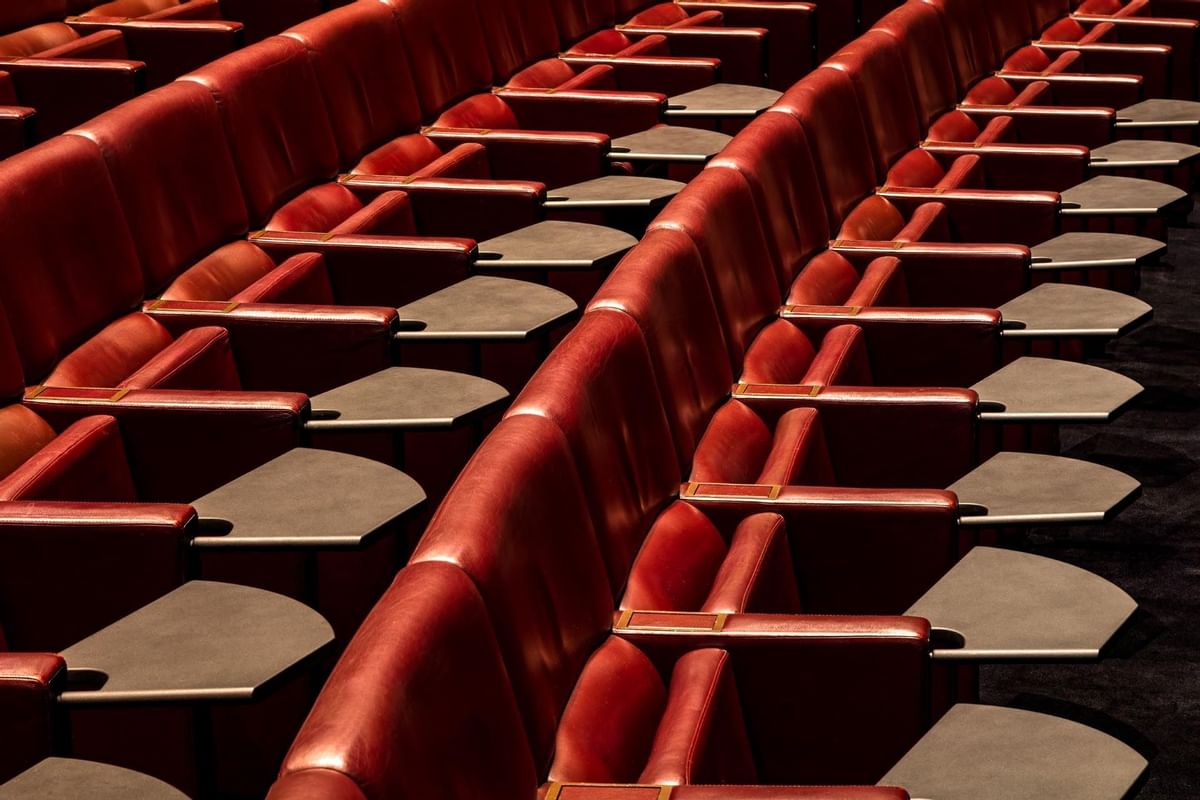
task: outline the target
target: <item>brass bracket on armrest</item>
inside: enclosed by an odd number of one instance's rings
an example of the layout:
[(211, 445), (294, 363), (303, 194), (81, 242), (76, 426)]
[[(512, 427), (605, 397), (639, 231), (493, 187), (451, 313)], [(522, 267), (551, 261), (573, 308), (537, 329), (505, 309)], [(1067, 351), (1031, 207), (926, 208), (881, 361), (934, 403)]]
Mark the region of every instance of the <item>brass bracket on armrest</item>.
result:
[(751, 383), (739, 383), (734, 386), (732, 393), (734, 397), (748, 396), (757, 397), (796, 397), (800, 396), (815, 397), (819, 396), (825, 387), (818, 385), (759, 384)]
[(545, 800), (586, 800), (594, 794), (606, 796), (614, 790), (624, 790), (629, 796), (628, 800), (647, 800), (668, 800), (674, 787), (669, 785), (611, 784), (589, 783), (566, 783), (552, 782), (549, 787)]
[(111, 388), (77, 387), (55, 387), (43, 385), (33, 387), (25, 393), (24, 400), (31, 400), (38, 399), (42, 401), (61, 402), (110, 404), (119, 402), (130, 392), (130, 388), (115, 389)]
[(646, 630), (675, 632), (698, 631), (709, 631), (718, 632), (723, 630), (729, 615), (725, 613), (668, 612), (628, 610), (623, 611), (614, 627), (616, 631), (629, 630)]
[(194, 301), (180, 301), (157, 299), (145, 306), (145, 312), (200, 312), (222, 314), (230, 313), (240, 306), (240, 302)]
[(752, 500), (763, 500), (772, 501), (776, 500), (782, 491), (783, 486), (777, 485), (755, 484), (735, 484), (693, 481), (687, 484), (682, 494), (683, 497), (710, 500), (731, 500), (735, 501)]

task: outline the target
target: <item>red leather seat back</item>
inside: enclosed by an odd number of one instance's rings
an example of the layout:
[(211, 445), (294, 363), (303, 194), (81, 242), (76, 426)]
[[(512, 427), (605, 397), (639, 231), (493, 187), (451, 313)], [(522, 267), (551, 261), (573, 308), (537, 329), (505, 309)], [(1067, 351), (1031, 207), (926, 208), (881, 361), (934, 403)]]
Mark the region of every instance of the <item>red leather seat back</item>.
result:
[[(426, 531), (410, 563), (437, 561), (455, 564), (474, 580), (490, 613), (526, 727), (539, 773), (550, 761), (555, 730), (568, 697), (591, 652), (604, 639), (611, 626), (614, 602), (583, 494), (599, 490), (586, 474), (582, 485), (565, 437), (553, 423), (537, 415), (508, 416), (493, 432), (465, 468)], [(606, 435), (612, 429), (596, 428), (587, 435)], [(616, 461), (607, 464), (608, 470), (619, 471), (624, 465)], [(620, 448), (637, 443), (619, 442)]]
[(58, 137), (0, 163), (0, 184), (7, 188), (0, 195), (0, 238), (5, 244), (5, 257), (0, 263), (0, 296), (5, 298), (11, 328), (27, 381), (37, 381), (46, 376), (58, 361), (91, 334), (138, 304), (142, 297), (142, 275), (128, 227), (103, 160), (94, 145), (77, 137)]
[(60, 22), (49, 22), (29, 27), (4, 36), (0, 36), (0, 56), (19, 58), (39, 55), (71, 43), (79, 39), (79, 35), (69, 26)]
[(670, 431), (650, 357), (635, 321), (625, 314), (601, 309), (584, 315), (584, 319), (554, 351), (512, 405), (507, 416), (527, 414), (549, 418), (565, 435), (579, 469), (614, 596), (623, 586), (631, 564), (653, 519), (678, 491), (680, 474)]
[(872, 194), (877, 184), (875, 165), (865, 123), (858, 108), (856, 95), (849, 77), (837, 70), (818, 69), (787, 92), (775, 107), (780, 110), (792, 114), (798, 118), (807, 136), (822, 184), (831, 230), (838, 230), (847, 214), (863, 199)]
[(566, 45), (576, 42), (594, 31), (617, 24), (615, 0), (553, 0), (555, 16), (561, 40)]
[(296, 40), (306, 47), (321, 90), (338, 147), (342, 167), (351, 166), (373, 148), (401, 134), (415, 131), (423, 120), (413, 74), (405, 53), (405, 44), (391, 8), (379, 3), (365, 2), (344, 6), (293, 27), (282, 35)]
[(487, 610), (472, 580), (450, 564), (416, 563), (402, 570), (348, 645), (286, 757), (270, 798), (356, 797), (367, 798), (474, 800), (484, 797), (534, 797), (539, 779)]
[(822, 67), (842, 71), (851, 79), (873, 147), (877, 180), (882, 180), (892, 165), (921, 141), (923, 131), (898, 44), (887, 34), (873, 31), (863, 35), (831, 57)]
[(395, 10), (405, 43), (405, 50), (413, 71), (424, 120), (432, 119), (455, 102), (471, 94), (487, 91), (493, 82), (492, 64), (482, 24), (476, 8), (476, 0), (389, 0)]
[(960, 95), (977, 81), (990, 73), (996, 67), (995, 49), (991, 38), (990, 25), (983, 4), (975, 0), (919, 0), (932, 6), (941, 13)]
[(89, 142), (102, 154), (134, 238), (148, 295), (156, 294), (203, 257), (247, 232), (248, 220), (240, 184), (217, 106), (208, 90), (194, 83), (181, 81), (167, 85), (124, 104), (68, 132)]
[(907, 68), (907, 77), (912, 89), (922, 129), (927, 130), (939, 116), (954, 107), (960, 97), (941, 16), (935, 8), (924, 3), (914, 2), (904, 4), (887, 15), (876, 24), (875, 29), (891, 36), (896, 40)]
[(212, 62), (182, 78), (207, 87), (217, 102), (241, 181), (252, 227), (263, 223), (273, 211), (311, 185), (335, 178), (339, 165), (337, 144), (306, 48), (293, 38), (273, 37)]
[(496, 84), (503, 84), (523, 67), (536, 60), (555, 55), (561, 44), (553, 13), (552, 0), (478, 0), (477, 8), (482, 20)]
[[(16, 433), (21, 441), (44, 439), (37, 452), (29, 453), (23, 464), (0, 480), (0, 500), (30, 500), (88, 502), (135, 502), (138, 498), (132, 479), (119, 427), (115, 418), (108, 416), (88, 417), (72, 424), (60, 436), (54, 437), (52, 429), (33, 412), (25, 410), (27, 431), (14, 430), (11, 423), (21, 414), (0, 414), (5, 433)], [(16, 449), (6, 437), (0, 459), (9, 460)], [(43, 438), (48, 430), (51, 439)], [(9, 409), (22, 409), (19, 405)]]
[(985, 0), (982, 5), (991, 23), (992, 39), (996, 63), (1000, 63), (1008, 54), (1029, 43), (1041, 29), (1041, 25), (1035, 28), (1028, 0)]
[(714, 168), (730, 168), (738, 170), (747, 180), (754, 195), (760, 219), (767, 228), (768, 240), (777, 267), (780, 288), (785, 292), (810, 257), (827, 246), (830, 232), (820, 182), (806, 136), (800, 124), (791, 114), (763, 114), (738, 134), (710, 164)]
[(847, 259), (834, 251), (827, 251), (812, 259), (795, 281), (787, 298), (789, 303), (802, 305), (831, 306), (845, 305), (847, 300), (856, 289), (862, 276)]
[(733, 379), (718, 316), (699, 254), (693, 242), (683, 233), (671, 230), (656, 230), (648, 234), (599, 290), (588, 309), (607, 309), (626, 313), (637, 322), (648, 347), (682, 469), (691, 463), (695, 445), (716, 408), (726, 399)]
[(739, 371), (746, 349), (762, 327), (775, 315), (780, 304), (780, 294), (769, 250), (749, 185), (738, 171), (724, 169), (706, 169), (672, 200), (651, 226), (651, 230), (670, 229), (683, 232), (696, 244), (722, 321), (733, 372)]
[(4, 3), (0, 11), (0, 33), (6, 33), (50, 21), (60, 21), (72, 13), (67, 0), (22, 0), (18, 2)]

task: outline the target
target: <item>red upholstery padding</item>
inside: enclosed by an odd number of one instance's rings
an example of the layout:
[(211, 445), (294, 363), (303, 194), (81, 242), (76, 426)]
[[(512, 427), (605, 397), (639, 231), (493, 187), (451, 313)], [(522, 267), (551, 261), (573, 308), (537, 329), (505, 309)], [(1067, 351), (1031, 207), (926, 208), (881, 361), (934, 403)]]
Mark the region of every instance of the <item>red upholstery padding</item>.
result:
[(807, 136), (822, 183), (832, 229), (837, 229), (853, 207), (870, 194), (877, 184), (875, 167), (865, 123), (858, 109), (856, 96), (849, 78), (836, 70), (817, 70), (786, 93), (774, 107), (780, 111), (793, 114), (799, 119)]
[(37, 136), (46, 139), (85, 121), (141, 93), (145, 88), (145, 65), (139, 61), (75, 59), (44, 59), (36, 58), (4, 63), (4, 67), (10, 74), (23, 103), (38, 110)]
[(952, 62), (946, 44), (946, 37), (941, 18), (936, 9), (923, 3), (904, 3), (888, 14), (876, 24), (875, 29), (886, 33), (896, 40), (904, 57), (916, 104), (923, 127), (928, 127), (941, 115), (954, 107), (960, 95), (955, 81)]
[(718, 411), (698, 447), (690, 480), (704, 482), (779, 485), (837, 485), (838, 481), (816, 412), (810, 408), (793, 409), (780, 416), (773, 428), (747, 405), (735, 400), (728, 403)]
[[(615, 138), (643, 131), (661, 123), (667, 100), (665, 95), (658, 93), (579, 91), (560, 90), (554, 93), (532, 92), (515, 89), (504, 89), (500, 95), (519, 123), (517, 127), (531, 130), (592, 131)], [(444, 117), (438, 124), (448, 124)]]
[(751, 186), (760, 217), (768, 233), (768, 241), (778, 268), (780, 288), (784, 289), (791, 285), (799, 271), (813, 254), (827, 246), (830, 231), (822, 197), (820, 182), (808, 143), (799, 121), (787, 114), (763, 114), (741, 131), (710, 164), (715, 168), (727, 167), (739, 170)]
[(676, 662), (671, 676), (669, 697), (648, 762), (639, 779), (640, 783), (673, 785), (689, 783), (712, 784), (753, 784), (758, 779), (728, 652), (716, 649), (690, 651)]
[[(562, 59), (554, 57), (540, 60), (512, 75), (506, 85), (515, 88), (555, 88), (576, 80), (579, 76), (576, 69)], [(616, 89), (615, 78), (611, 69), (602, 70), (598, 73), (593, 72), (593, 68), (589, 68), (583, 72), (592, 72), (596, 75), (607, 75), (613, 85), (578, 87), (572, 88), (599, 88)]]
[(632, 567), (619, 608), (664, 611), (695, 611), (701, 609), (730, 550), (730, 546), (716, 527), (698, 510), (686, 503), (676, 502), (667, 508), (650, 529)]
[(247, 288), (271, 272), (275, 267), (275, 263), (269, 255), (252, 243), (245, 241), (237, 241), (224, 246), (196, 263), (171, 284), (161, 295), (162, 299), (185, 300), (225, 300)]
[(79, 37), (71, 27), (60, 21), (55, 21), (30, 27), (0, 37), (0, 55), (17, 58), (33, 56), (39, 53), (75, 40)]
[(905, 281), (905, 276), (899, 260), (895, 258), (880, 258), (870, 263), (863, 274), (862, 280), (847, 299), (847, 305), (854, 307), (885, 306), (906, 306), (910, 304), (909, 294)]
[(185, 580), (188, 548), (195, 511), (187, 505), (75, 502), (13, 501), (0, 504), (0, 618), (9, 646), (14, 649), (56, 651), (64, 649), (178, 587)]
[(536, 59), (541, 59), (556, 53), (561, 45), (553, 11), (553, 0), (478, 0), (477, 12), (481, 18), (491, 60), (495, 83), (503, 84), (520, 69)]
[(610, 174), (611, 168), (607, 158), (611, 143), (609, 137), (593, 132), (494, 131), (448, 130), (426, 129), (425, 134), (446, 149), (465, 143), (481, 143), (486, 146), (493, 177), (502, 180), (529, 180), (541, 182), (549, 187), (560, 187)]
[(267, 230), (329, 232), (364, 208), (362, 201), (349, 189), (337, 183), (323, 183), (307, 190), (278, 209), (264, 225)]
[(619, 591), (650, 523), (678, 490), (679, 468), (650, 358), (636, 323), (627, 315), (600, 309), (588, 314), (552, 354), (509, 409), (508, 416), (535, 414), (551, 420), (566, 436), (579, 469), (614, 594)]
[(280, 781), (269, 797), (410, 798), (437, 796), (453, 800), (474, 800), (483, 796), (532, 797), (537, 786), (537, 772), (485, 606), (470, 578), (449, 564), (425, 562), (405, 567), (360, 628), (335, 668), (284, 761)]
[(139, 313), (131, 313), (118, 318), (64, 357), (50, 375), (40, 382), (50, 386), (117, 387), (144, 365), (171, 345), (172, 339), (169, 332), (152, 319)]
[(433, 165), (437, 160), (445, 155), (435, 142), (428, 137), (418, 134), (412, 134), (397, 138), (377, 148), (358, 162), (351, 172), (357, 173), (408, 176)]
[[(322, 257), (316, 254), (301, 254), (288, 259), (253, 284), (265, 296), (272, 296), (278, 303), (321, 305), (333, 305), (333, 294), (327, 270)], [(241, 303), (252, 303), (257, 299), (247, 290), (230, 296), (230, 300)]]
[(125, 60), (130, 58), (123, 34), (119, 31), (106, 30), (75, 37), (62, 43), (34, 54), (37, 58), (111, 59)]
[(0, 183), (9, 188), (0, 196), (0, 234), (5, 242), (6, 256), (0, 270), (0, 296), (22, 300), (7, 307), (12, 333), (21, 355), (27, 382), (43, 378), (59, 360), (94, 331), (136, 305), (141, 296), (141, 276), (130, 236), (102, 159), (92, 145), (75, 137), (61, 137), (0, 163)]
[(850, 244), (843, 254), (861, 268), (880, 256), (890, 258), (893, 254), (902, 263), (904, 283), (913, 304), (920, 306), (955, 306), (992, 308), (1002, 305), (1028, 289), (1030, 254), (1028, 248), (1014, 245), (989, 245), (923, 244), (896, 249), (886, 244), (873, 245), (858, 251), (858, 244)]
[(934, 187), (940, 185), (947, 174), (936, 157), (924, 150), (916, 149), (909, 152), (897, 161), (885, 177), (885, 182), (889, 185), (912, 187)]
[(967, 155), (954, 160), (943, 178), (935, 184), (933, 188), (958, 189), (985, 189), (986, 179), (982, 160), (976, 155)]
[(1006, 242), (1031, 246), (1052, 239), (1058, 232), (1059, 195), (1053, 192), (965, 190), (950, 191), (891, 187), (886, 191), (886, 199), (897, 207), (900, 212), (914, 218), (919, 207), (934, 202), (943, 205), (948, 216), (952, 241), (975, 242)]
[(391, 9), (379, 3), (366, 2), (341, 7), (296, 26), (283, 34), (304, 44), (308, 50), (323, 96), (343, 164), (353, 164), (366, 153), (399, 134), (415, 130), (422, 118), (413, 74), (405, 57), (404, 41)]
[[(592, 56), (567, 54), (564, 59), (578, 69), (592, 64), (570, 84), (574, 88), (602, 88), (649, 92), (659, 92), (668, 96), (674, 96), (709, 86), (717, 82), (720, 60), (709, 58), (687, 58), (649, 54), (637, 57), (621, 56)], [(638, 45), (644, 45), (656, 37), (646, 37)]]
[(930, 128), (927, 135), (929, 141), (953, 141), (966, 142), (977, 141), (981, 134), (980, 128), (972, 118), (963, 112), (956, 110), (948, 113), (936, 120)]
[(837, 234), (839, 239), (871, 241), (884, 241), (898, 239), (907, 224), (907, 220), (898, 208), (886, 199), (876, 194), (866, 198), (849, 212)]
[(66, 672), (66, 663), (58, 654), (0, 652), (0, 734), (7, 745), (0, 751), (0, 780), (8, 780), (53, 753), (54, 737), (53, 722), (57, 695)]
[[(130, 474), (119, 428), (114, 417), (96, 416), (76, 422), (28, 457), (24, 463), (0, 482), (0, 500), (89, 501), (136, 502), (137, 493)], [(45, 430), (49, 427), (31, 412), (19, 406), (13, 406), (3, 410), (18, 409), (35, 421), (36, 429)], [(12, 414), (5, 414), (6, 422), (11, 421)]]
[(309, 186), (332, 179), (338, 170), (338, 150), (319, 86), (305, 47), (295, 40), (276, 36), (221, 59), (189, 74), (185, 79), (209, 88), (219, 107), (249, 211), (251, 225), (261, 224), (273, 211)]
[[(1033, 24), (1037, 31), (1041, 31), (1051, 23), (1070, 13), (1072, 3), (1061, 0), (1030, 0), (1029, 6)], [(1121, 6), (1119, 0), (1114, 0), (1114, 5)]]
[(810, 337), (789, 322), (778, 320), (767, 325), (748, 350), (740, 379), (750, 383), (803, 385), (818, 350)]
[(1008, 54), (1037, 37), (1040, 26), (1035, 26), (1031, 15), (1030, 2), (996, 2), (992, 0), (986, 0), (981, 4), (990, 18), (993, 44), (995, 57), (1001, 60)]
[(0, 406), (5, 405), (9, 401), (16, 400), (24, 394), (26, 383), (22, 366), (21, 356), (11, 328), (8, 322), (8, 316), (3, 305), (0, 305), (0, 398), (4, 401)]
[(33, 412), (19, 405), (8, 405), (0, 409), (0, 476), (6, 477), (19, 468), (55, 438), (56, 434), (53, 428)]
[(229, 332), (222, 327), (200, 328), (183, 333), (170, 346), (163, 350), (118, 385), (124, 387), (143, 389), (174, 389), (235, 390), (242, 388), (229, 337)]
[[(842, 385), (859, 386), (870, 385), (874, 382), (871, 374), (867, 340), (862, 330), (855, 325), (839, 324), (825, 331), (819, 348), (813, 357), (807, 372), (800, 381), (803, 385), (814, 385), (824, 387)], [(808, 347), (801, 347), (802, 356), (807, 357)]]
[(616, 23), (616, 9), (614, 0), (552, 0), (557, 24), (562, 41), (568, 44), (582, 39), (585, 35), (602, 28), (611, 26)]
[(1004, 105), (1012, 102), (1016, 99), (1017, 93), (1011, 84), (1001, 78), (993, 76), (976, 84), (966, 95), (965, 102), (989, 105)]
[(493, 82), (494, 77), (485, 34), (475, 0), (383, 0), (394, 9), (406, 45), (404, 51), (411, 66), (424, 119), (431, 119), (460, 99), (487, 89)]
[(90, 140), (103, 156), (134, 238), (148, 294), (160, 291), (204, 257), (246, 232), (248, 221), (237, 173), (215, 101), (205, 88), (183, 80), (157, 89), (71, 130), (70, 134)]
[[(358, 176), (348, 187), (362, 198), (369, 198), (393, 187), (401, 191), (411, 204), (417, 227), (407, 229), (433, 236), (466, 236), (481, 242), (539, 222), (545, 218), (544, 207), (547, 191), (543, 184), (527, 181), (498, 181), (483, 179), (443, 178), (399, 178), (395, 176)], [(470, 145), (477, 148), (479, 156), (467, 163), (486, 165), (486, 153), (482, 147)], [(352, 218), (338, 228), (338, 232), (350, 230), (356, 223)], [(363, 215), (371, 211), (370, 207), (359, 213)]]
[(872, 30), (841, 49), (823, 67), (842, 71), (849, 77), (854, 87), (863, 119), (870, 133), (878, 177), (882, 178), (898, 159), (919, 143), (923, 132), (914, 99), (905, 74), (906, 68), (898, 43), (885, 33)]
[(727, 556), (715, 578), (707, 598), (699, 610), (705, 612), (733, 613), (738, 612), (797, 613), (801, 611), (801, 603), (791, 560), (785, 523), (781, 516), (771, 513), (750, 515), (740, 522), (734, 532)]
[[(474, 580), (491, 616), (539, 773), (549, 763), (560, 718), (568, 697), (585, 662), (611, 626), (614, 603), (584, 496), (607, 491), (585, 472), (581, 481), (563, 433), (545, 419), (523, 414), (506, 418), (471, 459), (428, 527), (410, 563), (447, 562), (458, 566)], [(609, 483), (626, 481), (621, 462), (613, 461), (604, 480)], [(463, 676), (468, 678), (487, 665), (463, 664)], [(627, 560), (616, 583), (624, 583)], [(637, 548), (642, 531), (628, 545)], [(591, 428), (589, 435), (610, 429)]]
[(563, 712), (555, 739), (554, 756), (548, 774), (551, 781), (610, 783), (636, 783), (654, 744), (656, 730), (667, 704), (667, 690), (653, 663), (634, 645), (616, 638), (609, 638), (593, 654), (582, 671)]
[(862, 276), (852, 263), (838, 253), (828, 251), (813, 258), (799, 275), (793, 284), (786, 300), (787, 304), (829, 306), (847, 305), (847, 300), (857, 287)]
[[(1006, 69), (1018, 71), (1041, 72), (1050, 68), (1053, 62), (1048, 54), (1038, 47), (1031, 45), (1017, 49), (1003, 64)], [(1078, 54), (1074, 58), (1078, 60)]]
[(739, 172), (722, 169), (706, 169), (675, 197), (651, 225), (651, 230), (670, 229), (683, 231), (693, 240), (701, 257), (722, 320), (731, 362), (736, 371), (751, 340), (779, 309), (780, 295), (775, 271), (750, 188)]
[[(230, 332), (242, 386), (248, 389), (277, 389), (317, 394), (393, 366), (391, 350), (398, 312), (393, 308), (353, 308), (333, 306), (327, 298), (314, 305), (260, 304), (242, 301), (231, 311), (181, 307), (177, 304), (149, 312), (180, 337), (206, 326), (218, 326)], [(321, 256), (310, 254), (294, 257), (278, 269), (294, 280), (276, 283), (276, 292), (302, 294), (329, 290)]]
[(648, 347), (681, 467), (688, 468), (698, 440), (714, 410), (727, 398), (733, 377), (728, 360), (721, 355), (726, 352), (721, 325), (700, 258), (694, 244), (684, 235), (672, 230), (651, 231), (602, 286), (587, 309), (606, 309), (624, 312), (636, 321)]
[(487, 93), (474, 95), (456, 104), (441, 115), (435, 122), (436, 127), (461, 128), (490, 128), (515, 129), (521, 127), (513, 108), (502, 98), (494, 94)]

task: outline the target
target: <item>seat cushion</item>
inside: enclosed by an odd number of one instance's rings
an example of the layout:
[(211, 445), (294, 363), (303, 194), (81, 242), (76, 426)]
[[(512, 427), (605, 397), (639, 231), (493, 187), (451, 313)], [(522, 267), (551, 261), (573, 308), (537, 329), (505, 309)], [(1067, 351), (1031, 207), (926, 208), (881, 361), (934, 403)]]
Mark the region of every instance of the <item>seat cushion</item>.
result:
[[(91, 416), (73, 423), (60, 435), (44, 442), (38, 450), (28, 454), (26, 461), (0, 481), (0, 500), (134, 502), (138, 499), (129, 468), (119, 426), (115, 418), (107, 416)], [(33, 419), (24, 420), (28, 430), (21, 439), (27, 444), (43, 438), (49, 427), (31, 412), (27, 412)], [(7, 461), (17, 455), (20, 442), (13, 442), (13, 448), (6, 439), (1, 457)], [(0, 425), (12, 421), (11, 416), (6, 420), (0, 411)]]
[(0, 56), (11, 57), (30, 57), (80, 38), (78, 34), (69, 26), (61, 22), (48, 22), (11, 33), (0, 37)]
[(861, 280), (860, 274), (848, 260), (834, 251), (826, 251), (812, 259), (800, 273), (793, 284), (786, 300), (787, 304), (826, 306), (837, 306), (844, 305)]
[(874, 259), (864, 271), (861, 280), (847, 299), (847, 305), (857, 307), (887, 306), (892, 307), (904, 307), (910, 305), (910, 301), (902, 265), (898, 258), (891, 257)]
[(835, 485), (836, 480), (818, 413), (814, 408), (796, 408), (782, 415), (775, 426), (771, 450), (765, 459), (756, 483), (772, 485)]
[(247, 241), (237, 241), (224, 246), (195, 264), (178, 278), (161, 296), (165, 299), (190, 300), (227, 300), (246, 288), (275, 268), (275, 263), (262, 249)]
[(54, 386), (97, 387), (119, 387), (131, 375), (171, 345), (173, 337), (162, 325), (147, 315), (136, 312), (117, 319), (63, 358), (43, 383)]
[(773, 383), (789, 385), (802, 385), (816, 354), (816, 349), (812, 340), (794, 324), (785, 320), (778, 320), (765, 327), (747, 351), (741, 380), (752, 383)]
[(799, 592), (783, 518), (773, 512), (748, 516), (735, 529), (727, 555), (700, 610), (706, 612), (729, 613), (800, 613), (802, 609)]
[(34, 412), (19, 404), (14, 404), (0, 408), (0, 478), (5, 478), (10, 475), (39, 451), (55, 439), (56, 433), (52, 427)]
[(688, 503), (675, 502), (654, 522), (632, 566), (620, 608), (665, 611), (698, 611), (705, 601), (728, 553), (728, 547), (721, 533), (703, 513)]

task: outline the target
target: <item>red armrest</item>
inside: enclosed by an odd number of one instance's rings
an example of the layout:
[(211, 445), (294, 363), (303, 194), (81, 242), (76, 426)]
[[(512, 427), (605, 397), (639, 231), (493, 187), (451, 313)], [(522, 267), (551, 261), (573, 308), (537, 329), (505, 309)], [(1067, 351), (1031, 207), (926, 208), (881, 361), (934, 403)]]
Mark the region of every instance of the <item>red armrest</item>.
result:
[(716, 647), (729, 653), (739, 701), (760, 778), (765, 782), (792, 785), (802, 783), (871, 782), (896, 762), (926, 732), (928, 713), (930, 626), (927, 620), (907, 617), (837, 617), (743, 614), (716, 615), (625, 612), (613, 634), (633, 642), (664, 667), (686, 652)]
[[(10, 646), (26, 650), (61, 650), (177, 588), (186, 578), (188, 545), (194, 532), (195, 513), (191, 506), (123, 503), (0, 501), (0, 605), (4, 610), (4, 627)], [(41, 587), (54, 587), (52, 593)]]
[(28, 393), (23, 403), (61, 430), (80, 418), (103, 413), (118, 418), (134, 479), (144, 499), (167, 502), (189, 502), (257, 466), (301, 444), (302, 429), (309, 412), (307, 396), (287, 393), (159, 390), (76, 389), (37, 387)]
[(1087, 178), (1090, 156), (1088, 148), (1080, 146), (1059, 145), (993, 144), (982, 145), (926, 142), (922, 144), (922, 149), (931, 154), (947, 167), (960, 156), (969, 155), (977, 157), (982, 164), (988, 188), (1001, 190), (1044, 190), (1060, 192), (1084, 182)]
[(583, 90), (562, 91), (551, 89), (498, 88), (493, 91), (512, 109), (522, 128), (571, 131), (593, 131), (603, 133), (614, 138), (642, 131), (661, 123), (666, 110), (666, 96), (656, 93), (614, 92)]
[(804, 588), (803, 607), (812, 613), (892, 613), (909, 607), (957, 562), (963, 547), (957, 499), (952, 493), (925, 489), (874, 489), (835, 487), (778, 487), (687, 484), (681, 488), (681, 498), (700, 509), (724, 530), (732, 531), (743, 517), (762, 512), (775, 512), (786, 518), (799, 584)]
[(766, 29), (768, 33), (767, 52), (767, 75), (771, 85), (781, 89), (789, 88), (841, 45), (854, 39), (855, 31), (841, 31), (846, 15), (839, 15), (835, 4), (824, 3), (819, 13), (815, 3), (772, 1), (762, 2), (751, 0), (689, 0), (678, 5), (691, 12), (710, 10), (720, 11), (726, 28)]
[(104, 17), (70, 17), (66, 21), (79, 32), (88, 33), (98, 30), (118, 30), (123, 33), (131, 57), (147, 63), (149, 83), (151, 87), (162, 85), (241, 47), (244, 41), (244, 32), (241, 23), (222, 21), (154, 21), (132, 20)]
[(623, 90), (642, 92), (660, 92), (669, 96), (673, 96), (712, 85), (717, 82), (721, 66), (719, 60), (707, 58), (689, 58), (665, 56), (632, 56), (628, 57), (563, 53), (558, 57), (572, 66), (581, 68), (598, 65), (608, 66), (615, 73), (618, 86)]
[(534, 180), (554, 188), (590, 180), (610, 173), (607, 155), (611, 148), (610, 137), (600, 133), (577, 132), (523, 131), (428, 127), (421, 132), (445, 150), (466, 143), (480, 143), (486, 148), (493, 177), (505, 180)]
[[(654, 35), (663, 36), (668, 40), (672, 55), (688, 57), (708, 57), (720, 59), (722, 67), (722, 79), (727, 82), (754, 85), (764, 85), (767, 65), (767, 32), (761, 29), (696, 27), (674, 28), (623, 25), (616, 28), (631, 39), (639, 39)], [(785, 88), (781, 83), (770, 81), (770, 85), (780, 89)]]
[(1010, 192), (958, 189), (949, 191), (913, 189), (883, 186), (878, 192), (909, 217), (922, 203), (936, 202), (944, 206), (949, 216), (951, 232), (955, 241), (972, 242), (1009, 242), (1031, 246), (1053, 238), (1058, 233), (1060, 196), (1053, 192)]
[(1062, 72), (1027, 72), (1003, 70), (996, 74), (1020, 91), (1033, 82), (1047, 83), (1054, 106), (1099, 107), (1118, 109), (1133, 105), (1142, 99), (1144, 81), (1139, 75), (1102, 75)]
[(0, 59), (0, 68), (10, 73), (21, 102), (38, 110), (38, 134), (43, 139), (58, 134), (95, 116), (141, 93), (145, 88), (145, 65), (136, 61), (53, 59), (22, 58), (10, 60)]
[(399, 318), (395, 309), (339, 306), (158, 300), (146, 303), (144, 310), (176, 335), (198, 327), (215, 326), (227, 329), (230, 333), (243, 385), (247, 389), (296, 391), (315, 395), (391, 366), (392, 337)]
[(820, 409), (821, 423), (839, 483), (849, 486), (905, 488), (937, 488), (949, 486), (976, 466), (975, 431), (978, 414), (978, 395), (969, 389), (892, 388), (825, 386), (805, 393), (800, 387), (742, 384), (735, 388), (735, 397), (769, 421), (796, 407), (814, 407)]
[(846, 308), (842, 307), (788, 306), (783, 313), (789, 322), (807, 331), (821, 333), (836, 326), (852, 323), (862, 328), (866, 337), (872, 372), (877, 384), (897, 386), (971, 386), (997, 369), (1000, 364), (1000, 337), (1002, 322), (1000, 312), (994, 309), (932, 308)]
[(546, 196), (546, 185), (532, 181), (405, 177), (356, 173), (339, 177), (339, 182), (361, 196), (368, 197), (387, 191), (400, 190), (408, 195), (420, 232), (432, 236), (463, 236), (482, 241), (537, 223), (545, 217), (542, 209)]
[(1093, 147), (1098, 147), (1112, 140), (1116, 114), (1113, 108), (1013, 106), (997, 106), (968, 104), (957, 106), (959, 110), (976, 120), (982, 127), (997, 116), (1010, 117), (1020, 142), (1030, 143), (1071, 144)]
[(1171, 89), (1172, 65), (1170, 48), (1158, 45), (1054, 42), (1040, 40), (1032, 43), (1052, 60), (1063, 52), (1079, 51), (1083, 70), (1090, 73), (1133, 74), (1143, 76), (1146, 97), (1172, 97)]
[(995, 308), (1018, 296), (1030, 287), (1029, 269), (1032, 259), (1030, 248), (1018, 245), (910, 242), (834, 241), (829, 247), (862, 269), (878, 257), (892, 256), (900, 260), (909, 297), (915, 306), (957, 306)]
[(49, 653), (0, 652), (0, 738), (6, 745), (0, 749), (0, 781), (6, 781), (44, 758), (53, 755), (55, 735), (53, 721), (56, 697), (65, 678), (66, 664), (60, 655)]
[(337, 303), (347, 305), (400, 307), (467, 277), (478, 253), (474, 241), (464, 239), (351, 235), (333, 235), (319, 233), (262, 231), (251, 235), (250, 240), (279, 260), (300, 253), (318, 253), (324, 257)]

